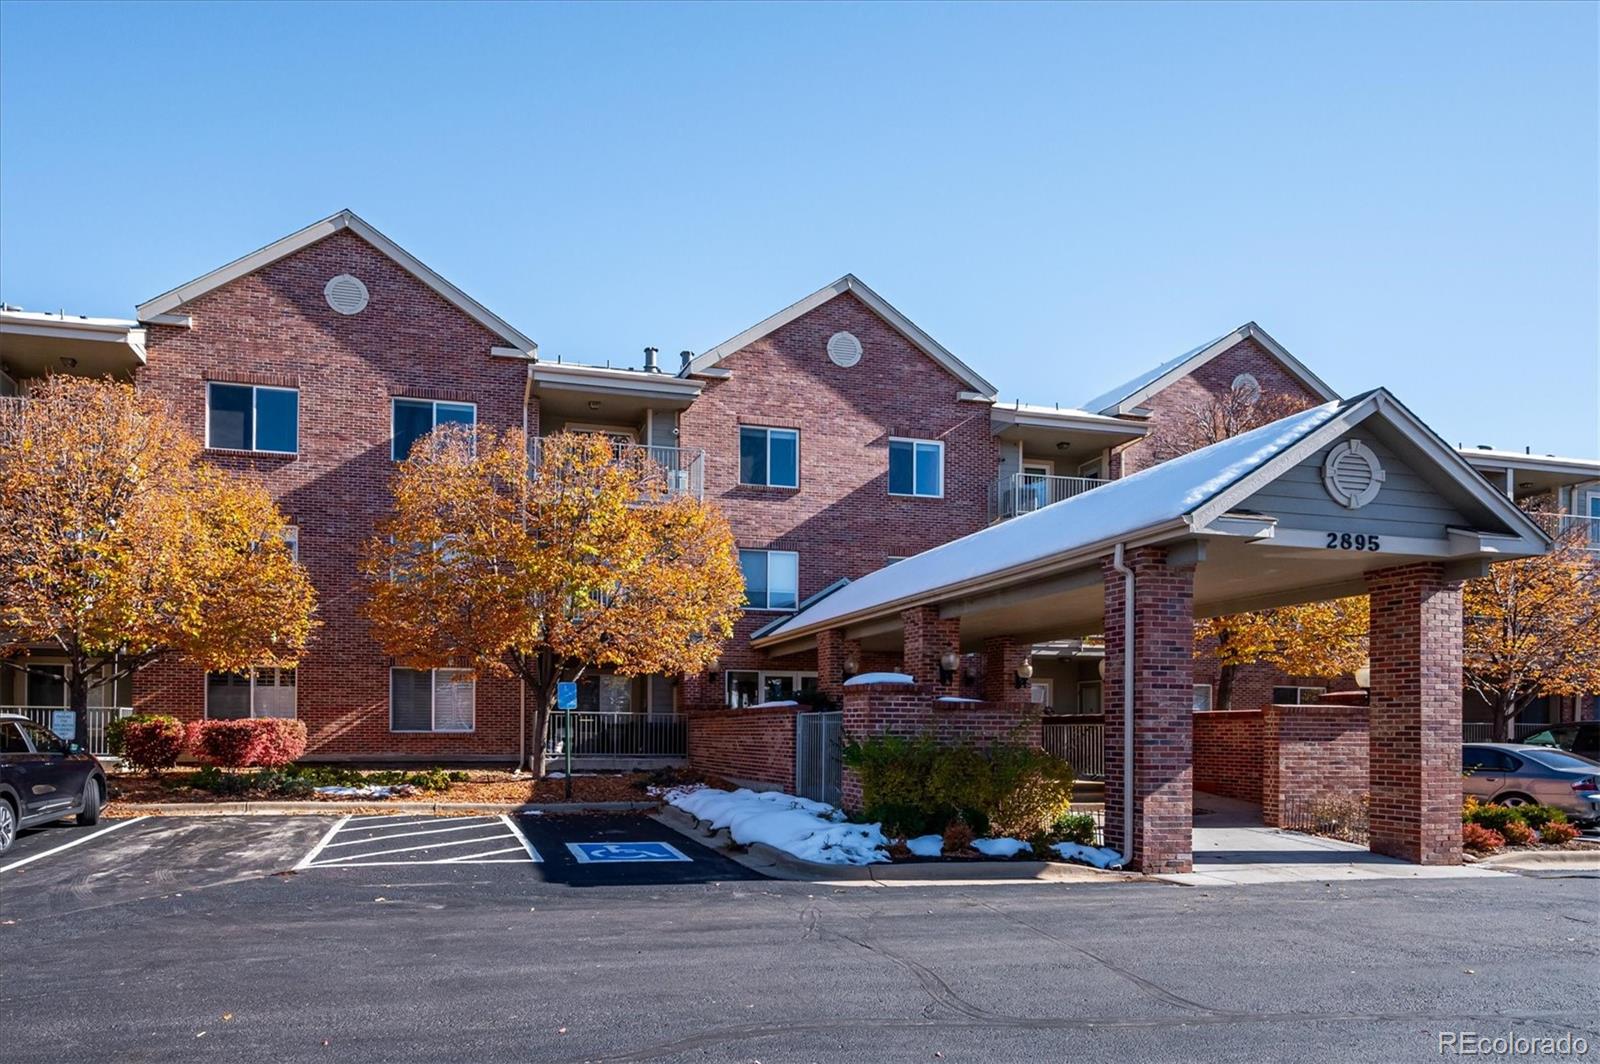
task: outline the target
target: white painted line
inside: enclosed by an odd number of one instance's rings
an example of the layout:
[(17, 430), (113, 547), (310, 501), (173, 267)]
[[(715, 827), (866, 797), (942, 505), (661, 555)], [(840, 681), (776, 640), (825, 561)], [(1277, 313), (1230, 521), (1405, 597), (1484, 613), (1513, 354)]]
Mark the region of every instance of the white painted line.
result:
[(21, 867), (48, 856), (68, 850), (116, 830), (149, 818), (148, 816), (140, 816), (116, 822), (88, 835), (80, 836), (62, 845), (0, 867), (0, 873)]
[(438, 828), (415, 831), (396, 832), (374, 835), (368, 835), (358, 839), (332, 843), (331, 847), (351, 846), (371, 842), (382, 842), (392, 839), (420, 836), (469, 830), (478, 830), (498, 826), (490, 821), (443, 828)]
[(360, 854), (353, 854), (347, 857), (335, 857), (322, 862), (318, 867), (324, 867), (369, 857), (384, 856), (390, 854), (459, 846), (464, 845), (479, 845), (504, 836), (497, 835), (483, 838), (434, 843), (427, 843)]
[(313, 867), (321, 869), (333, 868), (338, 869), (376, 867), (416, 867), (452, 864), (508, 864), (525, 865), (530, 864), (524, 856), (514, 858), (487, 858), (480, 860), (467, 860), (445, 859), (414, 861), (344, 861), (333, 864), (320, 864)]
[(351, 819), (347, 815), (335, 823), (306, 856), (290, 870), (297, 871), (310, 867), (312, 863), (342, 827)]
[[(473, 854), (445, 859), (439, 863), (474, 863), (486, 858), (508, 853), (519, 853), (527, 855), (523, 845), (488, 851), (480, 854)], [(522, 863), (520, 859), (515, 863)]]
[(509, 816), (503, 814), (499, 817), (505, 824), (517, 837), (526, 851), (531, 861), (535, 863), (542, 863), (542, 859), (531, 842), (521, 830)]
[(410, 819), (392, 816), (380, 818), (384, 823), (370, 821), (362, 823), (353, 823), (345, 829), (350, 832), (363, 831), (405, 826), (412, 826), (435, 823), (445, 818), (432, 816), (422, 818)]

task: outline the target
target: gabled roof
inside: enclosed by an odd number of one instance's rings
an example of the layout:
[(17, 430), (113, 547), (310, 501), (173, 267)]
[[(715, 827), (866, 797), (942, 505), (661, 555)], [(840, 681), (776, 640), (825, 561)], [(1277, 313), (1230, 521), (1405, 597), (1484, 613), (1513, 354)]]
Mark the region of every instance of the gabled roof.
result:
[(1338, 394), (1254, 322), (1248, 322), (1226, 334), (1151, 369), (1081, 404), (1084, 410), (1112, 416), (1136, 412), (1145, 399), (1201, 367), (1245, 339), (1253, 339), (1276, 359), (1298, 380), (1323, 401), (1339, 399)]
[(450, 303), (505, 341), (510, 349), (497, 348), (495, 354), (533, 358), (538, 350), (535, 342), (490, 311), (347, 208), (141, 304), (136, 308), (140, 321), (149, 321), (171, 312), (198, 297), (320, 241), (347, 228), (375, 247)]
[[(893, 615), (903, 608), (947, 599), (1008, 580), (1020, 581), (1090, 563), (1120, 542), (1131, 544), (1168, 542), (1208, 531), (1263, 486), (1369, 417), (1381, 417), (1441, 468), (1455, 486), (1514, 535), (1498, 547), (1506, 557), (1543, 552), (1550, 539), (1523, 511), (1479, 476), (1463, 458), (1385, 390), (1378, 389), (1350, 399), (1329, 402), (964, 537), (870, 573), (763, 633), (755, 642), (763, 646), (805, 637), (823, 629)], [(1463, 539), (1463, 552), (1471, 549), (1471, 538)]]
[(698, 375), (714, 369), (724, 358), (766, 336), (843, 293), (852, 292), (876, 314), (904, 336), (907, 340), (964, 383), (981, 398), (993, 398), (996, 388), (852, 274), (846, 275), (696, 357), (680, 372), (680, 376)]

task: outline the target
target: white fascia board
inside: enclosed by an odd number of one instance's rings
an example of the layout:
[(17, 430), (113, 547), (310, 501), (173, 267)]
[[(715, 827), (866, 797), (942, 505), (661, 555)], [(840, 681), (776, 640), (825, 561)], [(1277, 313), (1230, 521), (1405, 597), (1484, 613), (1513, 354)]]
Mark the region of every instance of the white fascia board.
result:
[(997, 391), (994, 386), (852, 274), (845, 275), (724, 342), (695, 357), (679, 375), (686, 376), (703, 375), (723, 359), (777, 330), (845, 292), (852, 292), (875, 313), (899, 332), (916, 347), (968, 386), (971, 391), (985, 397), (993, 397)]
[(1509, 469), (1532, 472), (1545, 472), (1560, 475), (1589, 478), (1600, 478), (1600, 459), (1587, 459), (1487, 450), (1479, 448), (1461, 448), (1457, 451), (1469, 464), (1478, 469), (1500, 470)]
[(661, 374), (646, 374), (634, 371), (540, 361), (531, 368), (535, 384), (546, 387), (634, 395), (647, 398), (666, 398), (691, 401), (700, 394), (704, 386), (700, 381)]
[(119, 319), (76, 318), (31, 312), (0, 311), (0, 334), (41, 337), (55, 340), (109, 344), (128, 347), (142, 366), (148, 363), (146, 347), (147, 333), (137, 322)]
[(140, 321), (147, 321), (166, 314), (200, 296), (268, 265), (347, 228), (375, 247), (460, 310), (518, 350), (530, 356), (536, 352), (537, 344), (451, 283), (351, 211), (343, 210), (141, 304), (136, 309)]
[(1146, 423), (1073, 409), (1069, 410), (996, 404), (991, 410), (991, 421), (997, 432), (1013, 426), (1095, 432), (1134, 437), (1143, 437), (1149, 433), (1151, 427)]
[(1182, 378), (1194, 372), (1247, 338), (1253, 339), (1323, 402), (1333, 401), (1342, 398), (1303, 363), (1297, 359), (1255, 322), (1248, 322), (1176, 365), (1165, 373), (1134, 391), (1099, 413), (1106, 414), (1149, 414), (1141, 405), (1145, 400)]

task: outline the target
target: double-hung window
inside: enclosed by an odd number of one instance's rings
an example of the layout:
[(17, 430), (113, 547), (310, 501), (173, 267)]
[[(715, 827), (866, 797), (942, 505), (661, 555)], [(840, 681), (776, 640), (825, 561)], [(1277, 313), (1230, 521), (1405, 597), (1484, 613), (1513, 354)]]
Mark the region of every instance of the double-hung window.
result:
[(739, 480), (741, 484), (794, 488), (798, 487), (798, 459), (799, 431), (790, 429), (742, 426), (740, 430), (740, 463)]
[(896, 495), (938, 498), (944, 494), (944, 449), (941, 441), (900, 438), (891, 438), (889, 442), (889, 494)]
[(208, 448), (251, 451), (279, 454), (296, 454), (298, 450), (298, 390), (291, 388), (209, 382), (207, 388), (206, 438)]
[(475, 425), (476, 408), (473, 404), (414, 399), (394, 398), (392, 402), (392, 459), (397, 462), (406, 460), (416, 442), (426, 436), (439, 426), (447, 424)]
[(206, 674), (205, 715), (207, 719), (238, 719), (258, 717), (295, 718), (296, 712), (297, 672), (292, 668), (259, 667), (239, 672), (212, 672)]
[(760, 550), (739, 550), (740, 564), (745, 584), (747, 604), (751, 610), (794, 610), (798, 603), (798, 554), (790, 551)]
[(390, 726), (392, 732), (472, 732), (475, 726), (475, 678), (471, 670), (461, 669), (416, 670), (396, 667), (391, 669)]

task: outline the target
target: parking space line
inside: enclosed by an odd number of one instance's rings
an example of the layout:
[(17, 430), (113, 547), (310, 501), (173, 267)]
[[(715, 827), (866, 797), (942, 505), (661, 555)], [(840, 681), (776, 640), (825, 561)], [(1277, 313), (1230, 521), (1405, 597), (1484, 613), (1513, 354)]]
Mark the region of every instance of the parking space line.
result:
[(309, 867), (336, 834), (351, 818), (347, 815), (336, 822), (315, 845), (312, 850), (293, 867), (292, 871), (299, 871)]
[(148, 816), (139, 816), (117, 822), (88, 835), (78, 837), (62, 845), (22, 859), (0, 867), (0, 873), (6, 872), (21, 867), (48, 856), (68, 850), (116, 830), (149, 818)]
[[(519, 853), (524, 852), (524, 845), (519, 845), (488, 851), (482, 854), (471, 854), (441, 860), (439, 863), (453, 863), (476, 862), (483, 858), (488, 858), (507, 853)], [(520, 860), (514, 863), (523, 863)]]
[(479, 829), (491, 826), (488, 822), (477, 822), (453, 827), (367, 835), (358, 839), (331, 843), (329, 848), (334, 848), (372, 842), (381, 842), (385, 840)]
[(526, 835), (508, 815), (502, 814), (500, 818), (511, 832), (516, 836), (532, 862), (541, 863), (542, 859)]
[[(414, 826), (439, 822), (444, 817), (436, 816), (430, 816), (413, 819), (404, 819), (394, 816), (378, 818), (364, 823), (352, 823), (346, 827), (347, 832), (374, 830), (378, 830), (391, 827)], [(473, 817), (471, 818), (449, 818), (452, 819), (488, 819), (488, 817)], [(385, 823), (374, 822), (377, 820), (389, 821)]]
[(502, 836), (491, 836), (487, 838), (472, 839), (435, 843), (421, 844), (384, 850), (363, 854), (355, 854), (348, 857), (334, 857), (321, 862), (319, 866), (324, 867), (368, 857), (375, 857), (427, 849), (432, 849), (481, 844)]

